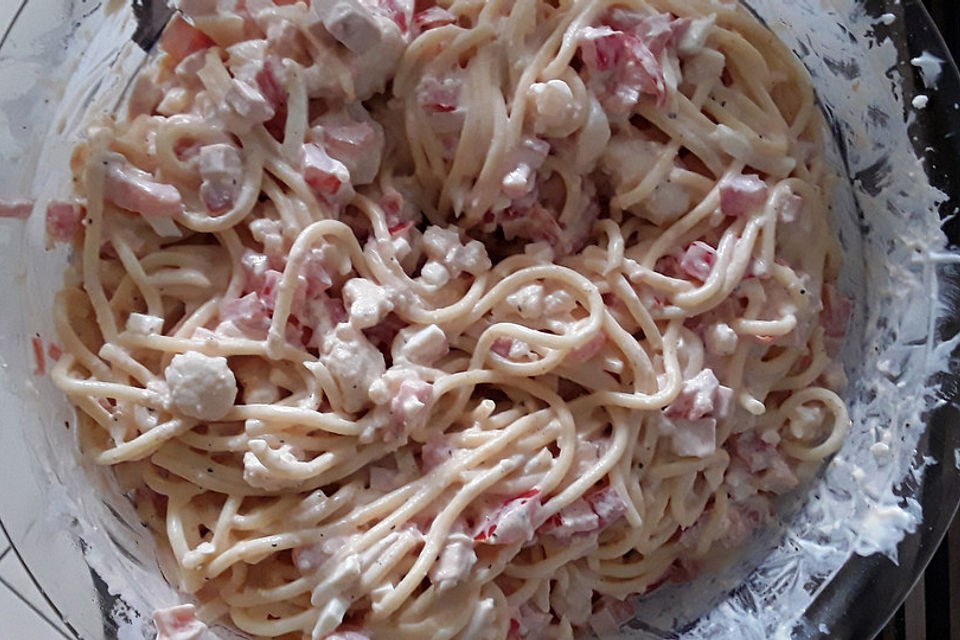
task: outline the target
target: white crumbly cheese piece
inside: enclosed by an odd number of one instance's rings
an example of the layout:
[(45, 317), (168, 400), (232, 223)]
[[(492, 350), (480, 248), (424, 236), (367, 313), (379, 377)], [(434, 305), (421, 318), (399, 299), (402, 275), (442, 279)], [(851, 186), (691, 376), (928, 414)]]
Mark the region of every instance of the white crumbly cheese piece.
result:
[(719, 124), (711, 135), (712, 140), (718, 144), (723, 151), (735, 158), (742, 160), (746, 160), (749, 156), (752, 150), (752, 146), (745, 136), (728, 126), (723, 124)]
[(126, 329), (128, 332), (140, 335), (151, 335), (161, 333), (164, 322), (164, 319), (160, 317), (146, 314), (142, 314), (134, 312), (129, 315), (126, 324)]
[(544, 310), (544, 288), (542, 284), (538, 283), (531, 283), (506, 296), (505, 301), (509, 307), (524, 319), (534, 319), (542, 317)]
[(386, 370), (384, 356), (363, 334), (359, 329), (347, 323), (340, 323), (324, 340), (320, 359), (336, 382), (342, 395), (344, 409), (351, 413), (359, 411), (366, 406), (369, 400), (368, 394), (371, 384), (379, 378)]
[(691, 201), (690, 194), (686, 188), (674, 182), (668, 180), (657, 185), (644, 203), (646, 218), (660, 226), (675, 221), (690, 209)]
[(576, 534), (585, 533), (597, 530), (600, 526), (600, 519), (587, 500), (580, 499), (575, 501), (560, 511), (559, 515), (560, 523), (550, 533), (556, 537), (569, 538)]
[(586, 623), (592, 612), (592, 604), (593, 590), (590, 581), (585, 579), (576, 572), (567, 570), (569, 577), (566, 589), (557, 590), (555, 594), (551, 593), (551, 607), (557, 611), (563, 611), (565, 616), (571, 623), (579, 625)]
[(699, 53), (692, 57), (685, 63), (684, 72), (684, 76), (686, 80), (692, 83), (697, 83), (708, 82), (716, 79), (721, 76), (726, 64), (726, 58), (723, 53), (713, 49), (704, 49)]
[(364, 329), (372, 327), (380, 323), (394, 308), (391, 292), (387, 289), (367, 279), (361, 278), (353, 278), (345, 283), (343, 290), (343, 298), (348, 311), (350, 324), (359, 329)]
[(677, 50), (682, 56), (694, 55), (702, 51), (706, 42), (708, 36), (715, 24), (715, 14), (710, 16), (692, 20), (677, 44)]
[(377, 19), (366, 6), (357, 0), (337, 0), (333, 2), (324, 2), (316, 3), (316, 10), (328, 32), (349, 49), (356, 53), (361, 53), (378, 45), (382, 36), (380, 26)]
[(421, 269), (421, 280), (430, 287), (437, 288), (441, 287), (449, 282), (451, 276), (449, 271), (439, 262), (435, 260), (429, 260)]
[(531, 193), (535, 185), (536, 175), (550, 151), (550, 144), (537, 138), (527, 137), (519, 142), (506, 161), (508, 168), (501, 182), (503, 195), (512, 200), (522, 198)]
[[(477, 601), (473, 608), (473, 614), (466, 628), (458, 635), (466, 640), (484, 640), (488, 638), (495, 638), (496, 621), (497, 613), (497, 604), (493, 598), (485, 598)], [(535, 636), (526, 636), (532, 638)]]
[(288, 485), (276, 477), (253, 452), (248, 451), (243, 454), (243, 467), (244, 465), (243, 477), (244, 481), (251, 486), (263, 489), (269, 491), (278, 491), (288, 487)]
[(274, 110), (260, 90), (256, 87), (238, 78), (234, 78), (224, 96), (224, 106), (229, 107), (229, 111), (225, 111), (224, 115), (236, 126), (241, 133), (245, 133), (256, 124), (269, 120), (274, 114)]
[[(249, 442), (250, 451), (245, 452), (243, 456), (244, 471), (243, 476), (245, 481), (252, 486), (271, 491), (276, 491), (295, 487), (299, 481), (290, 478), (295, 475), (300, 462), (290, 444), (283, 444), (275, 449), (270, 446), (264, 438), (252, 438)], [(288, 472), (278, 474), (274, 469)]]
[(169, 389), (171, 403), (177, 412), (200, 420), (213, 421), (222, 419), (232, 408), (237, 394), (237, 386), (235, 377), (225, 357), (219, 356), (212, 357), (193, 351), (174, 356), (170, 364), (165, 370), (165, 378)]
[(693, 420), (689, 420), (677, 418), (673, 420), (674, 429), (672, 435), (674, 451), (680, 456), (705, 458), (716, 452), (716, 433), (717, 421), (713, 418), (704, 418)]
[(400, 347), (394, 355), (395, 360), (405, 360), (416, 364), (431, 365), (448, 353), (449, 345), (445, 333), (436, 324), (420, 328), (414, 327), (408, 327), (401, 330), (398, 335)]
[(384, 427), (387, 435), (398, 433), (423, 426), (429, 414), (433, 392), (431, 384), (422, 379), (416, 370), (399, 362), (393, 366), (369, 386), (369, 399), (377, 405), (379, 411), (387, 410), (389, 417)]
[(662, 152), (663, 145), (655, 141), (639, 136), (631, 136), (623, 135), (611, 140), (603, 149), (602, 164), (604, 170), (610, 175), (615, 187), (619, 190), (628, 190), (639, 182), (652, 169), (655, 162)]
[(913, 107), (919, 110), (925, 109), (929, 103), (929, 97), (921, 94), (914, 97), (912, 101)]
[(544, 299), (544, 312), (549, 316), (560, 316), (570, 312), (576, 308), (576, 302), (571, 294), (567, 291), (563, 289), (558, 289), (546, 295)]
[(465, 244), (461, 243), (459, 235), (454, 228), (446, 229), (436, 226), (431, 226), (423, 234), (423, 248), (428, 257), (432, 258), (434, 262), (446, 268), (452, 277), (457, 277), (462, 272), (476, 274), (488, 271), (492, 265), (483, 244), (475, 240), (470, 240)]
[(350, 599), (341, 595), (359, 579), (362, 569), (359, 556), (353, 553), (334, 565), (333, 570), (329, 576), (315, 588), (312, 594), (311, 601), (320, 607), (313, 633), (313, 638), (323, 638), (336, 629), (341, 623), (351, 603)]
[(705, 336), (706, 345), (709, 352), (719, 355), (730, 355), (734, 353), (736, 349), (738, 340), (738, 335), (735, 330), (727, 324), (722, 322), (718, 322), (709, 326), (706, 331)]
[(437, 585), (438, 590), (443, 590), (452, 587), (465, 578), (477, 560), (477, 556), (474, 550), (474, 543), (471, 537), (463, 533), (454, 533), (447, 537), (448, 541), (437, 561), (431, 568), (429, 575), (431, 581)]

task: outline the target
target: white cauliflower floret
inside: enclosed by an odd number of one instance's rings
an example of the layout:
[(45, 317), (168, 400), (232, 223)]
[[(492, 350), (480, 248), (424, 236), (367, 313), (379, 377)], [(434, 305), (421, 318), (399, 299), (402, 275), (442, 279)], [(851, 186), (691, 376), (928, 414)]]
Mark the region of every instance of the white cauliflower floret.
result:
[(237, 392), (237, 386), (235, 377), (229, 366), (226, 358), (221, 356), (212, 357), (193, 351), (174, 356), (170, 364), (165, 370), (165, 378), (169, 389), (171, 403), (177, 412), (200, 420), (213, 421), (221, 419), (232, 409)]
[(126, 330), (131, 333), (142, 335), (146, 335), (157, 334), (161, 332), (164, 322), (163, 318), (146, 314), (134, 313), (129, 314), (126, 324)]
[(371, 384), (379, 378), (386, 370), (384, 356), (362, 333), (358, 328), (346, 323), (339, 323), (332, 333), (324, 338), (320, 359), (336, 382), (342, 394), (344, 409), (349, 412), (357, 412), (366, 406), (369, 401), (368, 393)]
[(360, 278), (353, 278), (345, 283), (343, 290), (343, 297), (345, 305), (348, 311), (350, 324), (359, 329), (370, 328), (380, 323), (393, 309), (394, 305), (390, 291), (368, 279)]
[(446, 268), (452, 277), (458, 277), (462, 271), (475, 275), (489, 270), (492, 266), (484, 245), (478, 241), (474, 240), (469, 241), (465, 244), (461, 243), (459, 235), (454, 228), (446, 229), (436, 226), (431, 226), (423, 234), (423, 246), (425, 254), (436, 263)]
[(573, 92), (567, 83), (559, 79), (552, 79), (544, 83), (533, 83), (528, 90), (528, 97), (532, 103), (532, 114), (535, 132), (539, 134), (546, 134), (552, 137), (565, 136), (570, 135), (575, 130), (576, 126), (583, 118), (583, 105), (574, 99)]

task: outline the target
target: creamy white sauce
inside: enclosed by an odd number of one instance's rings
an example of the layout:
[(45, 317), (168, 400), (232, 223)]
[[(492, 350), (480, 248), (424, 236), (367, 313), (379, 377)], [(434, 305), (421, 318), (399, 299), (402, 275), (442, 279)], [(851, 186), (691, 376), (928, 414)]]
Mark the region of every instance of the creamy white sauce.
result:
[[(876, 371), (878, 361), (901, 349), (901, 373), (896, 381), (881, 373), (852, 379), (853, 416), (857, 429), (818, 485), (822, 499), (806, 506), (788, 530), (787, 539), (757, 570), (749, 598), (769, 605), (749, 610), (736, 598), (718, 599), (707, 582), (682, 587), (684, 594), (697, 589), (708, 593), (713, 610), (686, 633), (685, 638), (723, 637), (733, 627), (742, 639), (787, 637), (798, 615), (816, 595), (802, 588), (807, 578), (829, 579), (853, 553), (896, 553), (896, 543), (919, 522), (922, 514), (916, 502), (902, 507), (893, 490), (902, 480), (923, 470), (914, 466), (912, 453), (921, 432), (920, 414), (933, 405), (933, 390), (924, 386), (930, 373), (945, 370), (952, 343), (938, 346), (926, 339), (934, 319), (924, 314), (887, 317), (891, 325), (881, 326), (880, 317), (900, 309), (927, 309), (937, 298), (935, 267), (949, 258), (935, 212), (944, 195), (930, 187), (898, 116), (905, 100), (899, 85), (894, 96), (888, 95), (888, 82), (863, 82), (855, 95), (849, 91), (849, 80), (835, 77), (822, 59), (861, 59), (864, 79), (876, 78), (897, 61), (892, 42), (879, 43), (868, 51), (866, 47), (874, 20), (852, 0), (833, 0), (824, 6), (817, 0), (783, 3), (778, 0), (762, 0), (751, 3), (770, 23), (782, 38), (802, 52), (822, 99), (833, 108), (851, 145), (849, 163), (854, 174), (884, 160), (895, 168), (874, 196), (862, 190), (856, 193), (862, 207), (878, 218), (871, 235), (861, 242), (853, 213), (853, 194), (845, 185), (838, 188), (837, 205), (841, 231), (849, 245), (845, 276), (857, 292), (869, 291), (870, 308), (858, 308), (853, 334), (864, 334), (863, 344), (848, 346), (846, 362), (864, 364), (848, 371)], [(51, 493), (60, 497), (47, 526), (53, 531), (71, 521), (71, 529), (89, 543), (87, 559), (137, 610), (147, 614), (162, 601), (172, 602), (172, 590), (156, 574), (121, 562), (107, 550), (119, 545), (151, 563), (155, 553), (151, 537), (120, 528), (99, 501), (100, 489), (92, 490), (83, 472), (70, 461), (49, 458), (58, 475)], [(65, 407), (49, 408), (46, 393), (41, 394), (31, 381), (16, 381), (6, 372), (1, 378), (24, 405), (60, 419), (68, 415)], [(647, 624), (671, 628), (674, 613), (684, 610), (671, 589), (651, 599), (641, 612)], [(143, 621), (121, 608), (114, 612), (121, 638), (144, 638)], [(780, 566), (796, 571), (793, 587), (778, 590), (771, 569)], [(112, 505), (133, 524), (138, 517), (116, 491)], [(889, 116), (889, 129), (867, 118), (866, 104)], [(840, 521), (848, 523), (821, 541), (819, 524)], [(891, 443), (890, 454), (879, 459), (869, 450), (878, 442)], [(49, 302), (39, 299), (32, 302), (35, 317), (43, 317)], [(120, 87), (114, 86), (114, 94), (105, 91), (98, 106), (109, 104)], [(854, 490), (855, 500), (845, 500), (834, 489)], [(111, 27), (130, 33), (134, 25), (128, 21)], [(52, 282), (59, 280), (59, 267), (43, 275)], [(858, 39), (855, 44), (838, 24), (842, 23)], [(891, 25), (896, 18), (886, 13), (880, 21)], [(887, 254), (888, 239), (901, 241)], [(83, 94), (83, 81), (70, 95)], [(20, 256), (31, 256), (24, 241)], [(960, 449), (954, 460), (960, 469)]]

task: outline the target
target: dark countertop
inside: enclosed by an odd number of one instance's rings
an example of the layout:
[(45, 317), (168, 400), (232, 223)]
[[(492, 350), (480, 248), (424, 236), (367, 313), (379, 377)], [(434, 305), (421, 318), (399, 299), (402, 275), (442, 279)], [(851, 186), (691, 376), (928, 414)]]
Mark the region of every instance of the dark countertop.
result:
[(924, 0), (924, 3), (934, 20), (938, 25), (953, 54), (955, 60), (960, 59), (960, 3), (956, 0)]

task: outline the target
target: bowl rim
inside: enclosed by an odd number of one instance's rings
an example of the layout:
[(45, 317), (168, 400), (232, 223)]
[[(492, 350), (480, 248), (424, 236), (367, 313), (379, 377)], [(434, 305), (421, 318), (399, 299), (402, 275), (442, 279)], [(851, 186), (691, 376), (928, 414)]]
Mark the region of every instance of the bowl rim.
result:
[[(805, 638), (873, 638), (885, 627), (916, 585), (945, 536), (960, 505), (960, 411), (960, 384), (940, 396), (944, 404), (924, 414), (926, 428), (917, 449), (918, 462), (927, 454), (934, 459), (920, 479), (904, 484), (900, 496), (916, 498), (924, 508), (922, 524), (898, 544), (899, 563), (881, 555), (851, 556), (807, 608), (793, 634)], [(898, 68), (907, 83), (923, 87), (917, 68), (912, 68), (909, 61), (927, 51), (944, 61), (936, 102), (911, 124), (912, 144), (919, 157), (923, 158), (930, 182), (949, 196), (941, 208), (942, 225), (951, 246), (960, 246), (960, 171), (953, 172), (951, 162), (960, 156), (960, 111), (954, 105), (960, 102), (960, 73), (938, 28), (921, 0), (896, 1), (901, 17), (894, 25), (878, 26), (878, 38), (887, 32), (898, 50)], [(169, 17), (173, 13), (164, 0), (142, 0), (146, 9), (136, 13), (140, 28), (133, 41), (149, 53), (165, 23), (157, 27), (159, 16)], [(30, 580), (64, 626), (78, 640), (84, 640), (51, 597), (19, 549), (0, 512), (0, 529), (8, 539), (11, 548)], [(29, 0), (22, 0), (7, 28), (0, 35), (0, 59), (18, 29)], [(960, 334), (960, 318), (946, 318), (938, 328), (938, 339)], [(102, 581), (95, 581), (102, 611), (107, 612), (117, 597), (109, 593)], [(960, 376), (960, 345), (951, 353), (951, 364), (957, 362)], [(935, 382), (940, 385), (952, 376), (941, 374)], [(960, 284), (960, 265), (953, 277)], [(893, 0), (884, 0), (883, 5), (893, 7)], [(751, 0), (740, 0), (747, 6)], [(937, 146), (926, 146), (936, 140)]]

